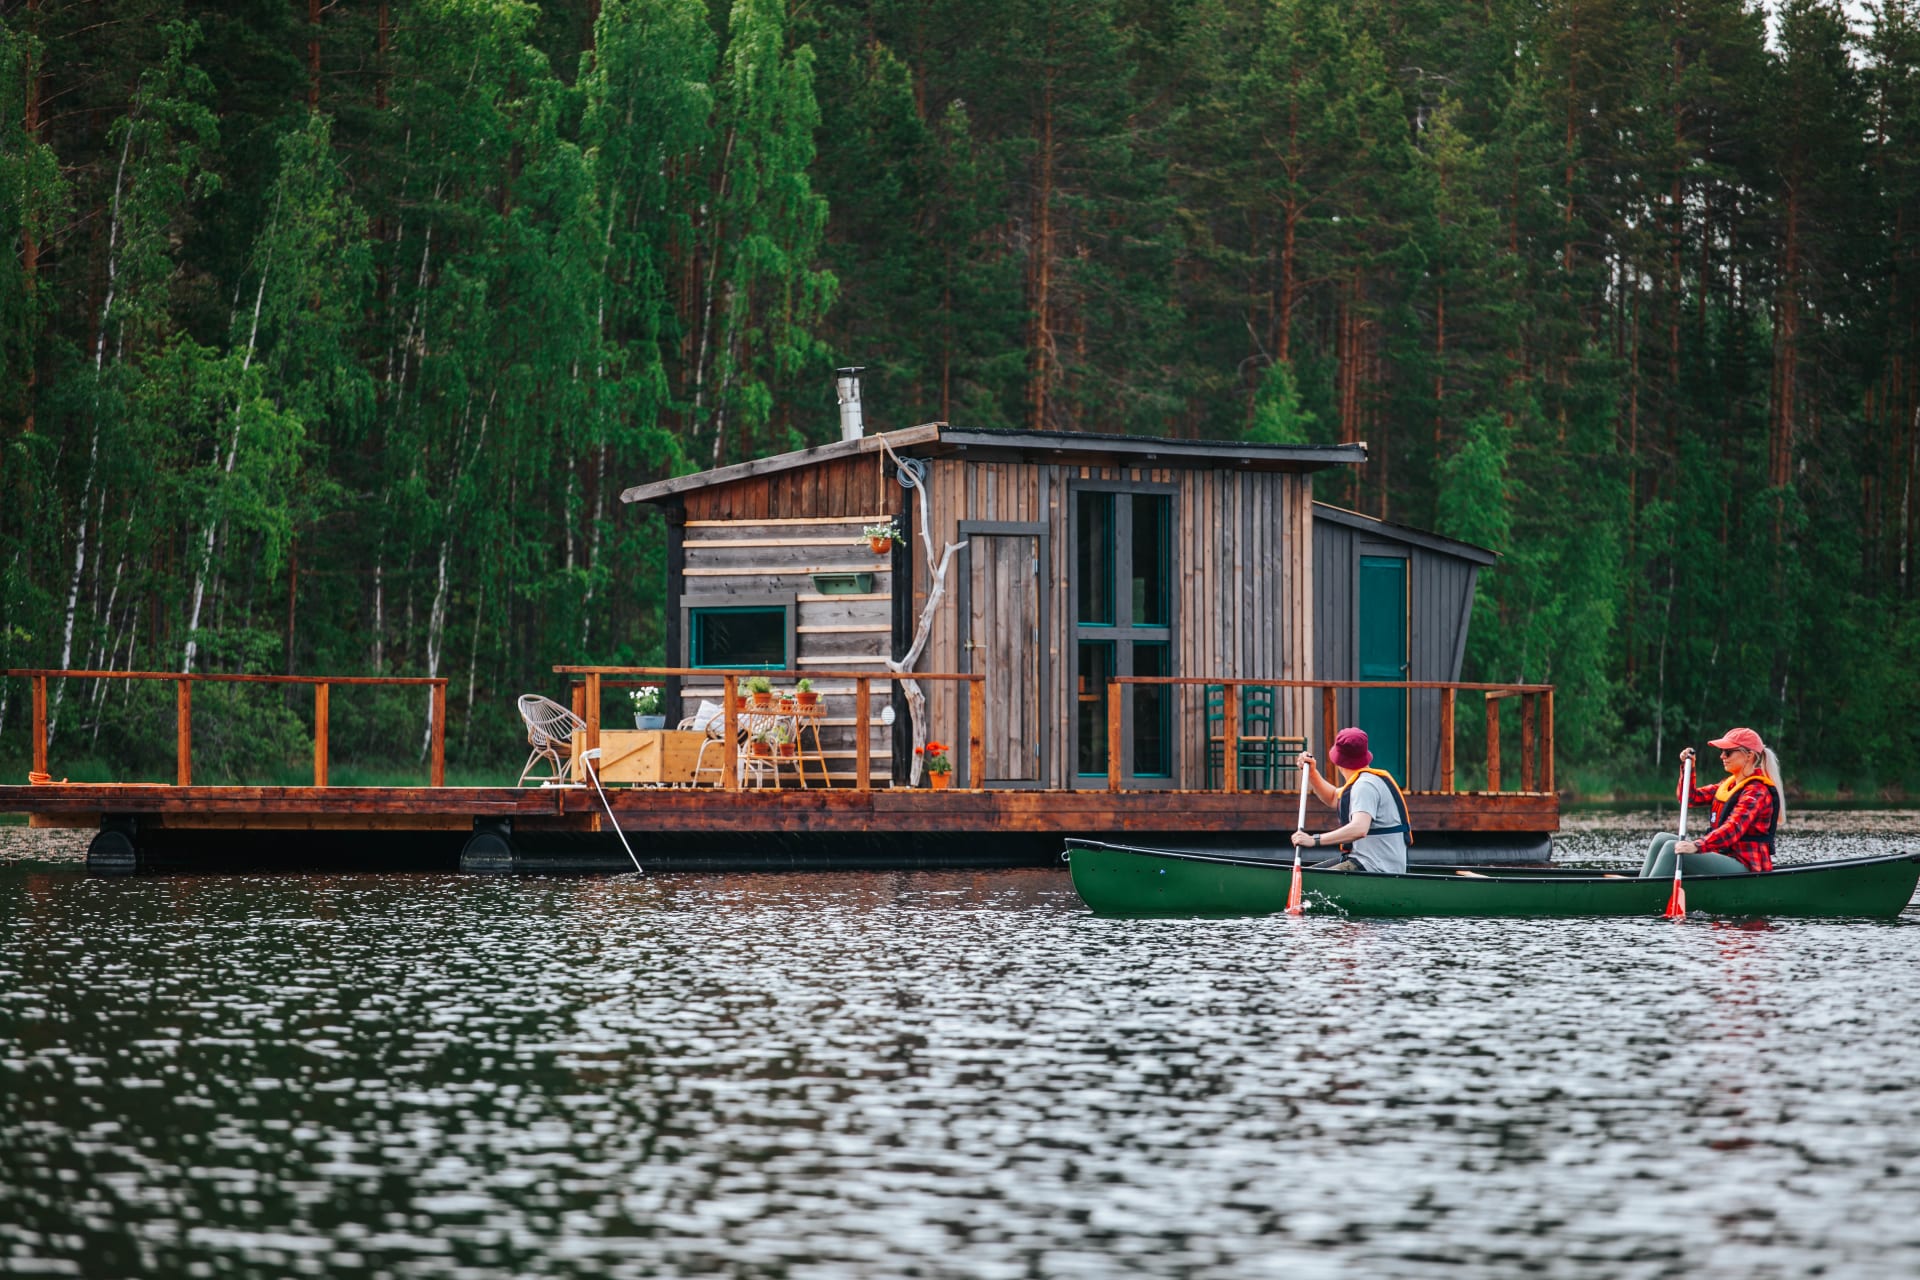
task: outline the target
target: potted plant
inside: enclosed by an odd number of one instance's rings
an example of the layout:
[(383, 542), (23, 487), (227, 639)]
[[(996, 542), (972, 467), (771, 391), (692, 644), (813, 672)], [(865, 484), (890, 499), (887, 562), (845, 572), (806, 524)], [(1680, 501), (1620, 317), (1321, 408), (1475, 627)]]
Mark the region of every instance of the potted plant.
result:
[(899, 534), (892, 520), (886, 523), (866, 526), (862, 529), (862, 535), (868, 543), (874, 555), (886, 555)]
[(648, 685), (629, 691), (629, 697), (635, 717), (636, 728), (642, 730), (659, 730), (665, 728), (665, 717), (661, 710), (661, 691), (659, 687)]
[(750, 695), (753, 708), (757, 710), (768, 710), (772, 703), (772, 682), (767, 676), (754, 676), (749, 679), (746, 686)]
[(774, 746), (769, 729), (761, 729), (752, 733), (750, 740), (750, 754), (756, 757), (772, 757)]
[(767, 732), (767, 738), (772, 743), (775, 755), (782, 758), (791, 758), (797, 755), (797, 742), (790, 726), (784, 723), (776, 723)]
[(916, 748), (916, 753), (923, 755), (925, 767), (931, 788), (936, 790), (947, 789), (951, 781), (952, 765), (948, 745), (929, 740), (924, 748)]
[(794, 697), (795, 704), (802, 710), (814, 707), (818, 700), (818, 694), (814, 691), (813, 682), (810, 678), (802, 678), (796, 682)]
[(795, 707), (794, 694), (781, 692), (775, 695), (775, 711), (780, 714), (793, 714)]

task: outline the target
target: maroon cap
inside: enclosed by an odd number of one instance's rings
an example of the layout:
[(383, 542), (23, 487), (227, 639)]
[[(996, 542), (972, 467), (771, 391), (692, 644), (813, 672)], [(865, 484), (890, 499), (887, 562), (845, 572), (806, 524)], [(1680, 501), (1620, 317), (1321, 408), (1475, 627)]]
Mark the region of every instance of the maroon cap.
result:
[(1355, 726), (1338, 731), (1329, 754), (1330, 761), (1340, 767), (1357, 770), (1367, 767), (1373, 758), (1365, 731)]

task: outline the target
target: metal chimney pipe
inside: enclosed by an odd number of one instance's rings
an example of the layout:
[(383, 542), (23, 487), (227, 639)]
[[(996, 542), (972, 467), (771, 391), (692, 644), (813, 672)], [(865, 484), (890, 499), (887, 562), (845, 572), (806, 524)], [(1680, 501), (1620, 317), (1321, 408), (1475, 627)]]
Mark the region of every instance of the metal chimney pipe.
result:
[(842, 441), (860, 439), (864, 433), (864, 424), (859, 376), (864, 367), (855, 366), (836, 369), (836, 387), (839, 410)]

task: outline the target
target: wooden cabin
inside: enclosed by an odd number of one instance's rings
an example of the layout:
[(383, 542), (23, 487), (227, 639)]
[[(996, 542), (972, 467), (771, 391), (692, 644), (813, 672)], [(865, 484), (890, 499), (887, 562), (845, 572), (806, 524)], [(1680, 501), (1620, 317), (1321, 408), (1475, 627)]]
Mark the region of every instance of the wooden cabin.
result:
[[(855, 725), (850, 686), (835, 671), (872, 670), (907, 653), (932, 585), (918, 502), (902, 471), (923, 483), (935, 554), (959, 542), (918, 671), (985, 673), (984, 780), (987, 788), (1109, 788), (1109, 678), (1143, 676), (1292, 680), (1458, 680), (1477, 572), (1491, 552), (1313, 502), (1312, 475), (1365, 461), (1365, 445), (1301, 446), (961, 428), (930, 423), (633, 487), (621, 498), (661, 507), (668, 523), (668, 664), (694, 668), (808, 671), (828, 707), (826, 752), (838, 778), (850, 777), (856, 733), (869, 733), (876, 778), (905, 778), (910, 742), (902, 700)], [(1120, 778), (1128, 791), (1217, 787), (1222, 694), (1200, 686), (1132, 686), (1122, 708)], [(1341, 691), (1341, 719), (1368, 727), (1387, 766), (1427, 787), (1439, 781), (1438, 691)], [(1309, 689), (1272, 691), (1270, 732), (1318, 744), (1320, 708)], [(963, 685), (929, 684), (931, 738), (966, 743), (972, 731)], [(670, 690), (670, 713), (720, 695), (720, 684), (691, 677)], [(861, 529), (891, 522), (902, 535), (883, 556), (872, 553)], [(957, 787), (973, 786), (964, 753), (956, 753)]]
[[(705, 787), (450, 787), (442, 784), (445, 678), (397, 680), (429, 687), (434, 764), (427, 787), (328, 786), (328, 686), (368, 678), (19, 670), (33, 688), (34, 774), (48, 775), (48, 683), (68, 678), (163, 679), (177, 684), (177, 784), (0, 785), (0, 812), (25, 812), (36, 826), (98, 827), (88, 865), (107, 871), (180, 864), (239, 866), (318, 843), (325, 857), (399, 866), (424, 856), (429, 832), (468, 870), (612, 870), (638, 863), (626, 835), (645, 832), (648, 868), (1055, 865), (1065, 836), (1283, 851), (1294, 822), (1295, 757), (1348, 722), (1368, 729), (1378, 761), (1408, 782), (1417, 861), (1545, 861), (1557, 825), (1549, 686), (1458, 684), (1478, 571), (1495, 558), (1482, 549), (1311, 501), (1312, 475), (1363, 461), (1365, 446), (1286, 446), (924, 426), (866, 436), (855, 418), (833, 444), (630, 488), (623, 499), (659, 505), (668, 525), (668, 668), (556, 666), (575, 686), (587, 753), (599, 761), (602, 681), (667, 681), (670, 717), (728, 696), (751, 671), (806, 674), (822, 697), (812, 773), (749, 792), (736, 736), (722, 735)], [(236, 680), (312, 684), (316, 701), (313, 787), (194, 786), (191, 767), (192, 684)], [(887, 661), (907, 654), (936, 585), (922, 533), (953, 554), (917, 670), (929, 699), (931, 737), (953, 745), (954, 791), (908, 790), (909, 718)], [(1485, 788), (1459, 791), (1452, 750), (1459, 696), (1487, 699)], [(1517, 704), (1519, 766), (1502, 788), (1499, 707)], [(902, 536), (876, 556), (862, 529), (889, 523)]]

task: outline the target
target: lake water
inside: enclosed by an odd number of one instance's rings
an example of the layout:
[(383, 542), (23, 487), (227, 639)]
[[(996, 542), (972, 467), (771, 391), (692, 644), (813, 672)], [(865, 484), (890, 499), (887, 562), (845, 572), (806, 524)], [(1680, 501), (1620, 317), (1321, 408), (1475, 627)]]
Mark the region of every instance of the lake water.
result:
[[(1897, 921), (1722, 927), (1701, 919), (1568, 922), (1103, 921), (1086, 914), (1061, 871), (559, 878), (333, 875), (90, 879), (45, 835), (8, 828), (0, 851), (0, 1273), (91, 1275), (971, 1277), (1888, 1276), (1920, 1274), (1919, 907)], [(1920, 849), (1913, 815), (1814, 816), (1796, 817), (1799, 857)], [(1562, 839), (1563, 855), (1624, 861), (1643, 824), (1599, 819)]]

